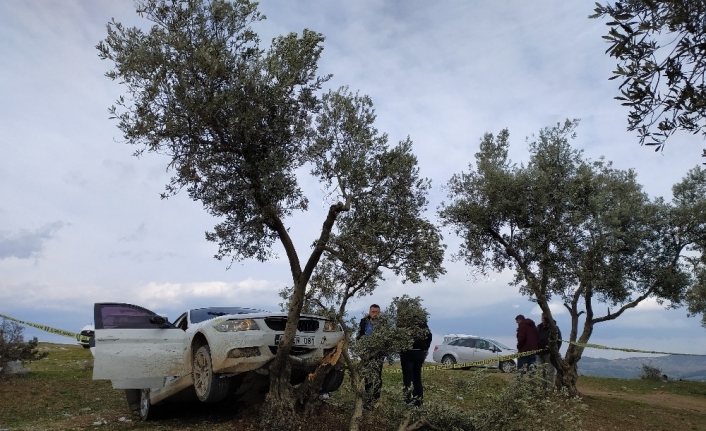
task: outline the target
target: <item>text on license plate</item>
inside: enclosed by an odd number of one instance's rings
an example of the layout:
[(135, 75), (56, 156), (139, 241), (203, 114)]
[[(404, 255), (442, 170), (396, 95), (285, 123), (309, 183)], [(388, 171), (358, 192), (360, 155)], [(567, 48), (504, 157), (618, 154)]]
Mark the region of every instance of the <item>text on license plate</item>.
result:
[[(294, 344), (301, 346), (315, 346), (315, 336), (302, 336), (296, 335), (294, 339)], [(283, 336), (283, 334), (275, 334), (275, 344), (279, 344), (280, 340)]]

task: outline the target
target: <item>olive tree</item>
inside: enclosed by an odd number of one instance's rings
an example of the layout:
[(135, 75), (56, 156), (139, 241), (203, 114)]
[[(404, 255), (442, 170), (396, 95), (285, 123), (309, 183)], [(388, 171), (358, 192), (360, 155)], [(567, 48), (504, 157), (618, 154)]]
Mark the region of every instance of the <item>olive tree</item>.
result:
[[(97, 45), (100, 58), (111, 61), (115, 66), (105, 75), (123, 85), (128, 97), (121, 96), (110, 111), (128, 144), (137, 146), (136, 155), (150, 152), (166, 155), (172, 176), (162, 197), (169, 197), (183, 190), (219, 221), (205, 238), (220, 245), (216, 258), (237, 261), (254, 258), (264, 262), (273, 257), (275, 244), (283, 249), (289, 264), (293, 289), (287, 305), (288, 319), (281, 346), (270, 366), (270, 390), (262, 412), (263, 426), (270, 429), (297, 428), (298, 396), (290, 383), (291, 363), (290, 352), (308, 284), (322, 258), (344, 259), (356, 250), (368, 259), (384, 259), (386, 250), (394, 255), (388, 265), (398, 266), (415, 251), (402, 249), (413, 244), (399, 240), (395, 225), (413, 223), (402, 235), (407, 235), (415, 229), (418, 236), (437, 242), (426, 247), (434, 253), (417, 260), (408, 278), (414, 281), (415, 274), (435, 274), (440, 261), (440, 237), (433, 226), (421, 220), (428, 180), (420, 178), (409, 137), (394, 145), (374, 127), (375, 115), (370, 98), (342, 89), (324, 92), (323, 85), (331, 76), (317, 76), (317, 64), (323, 48), (323, 36), (310, 30), (276, 37), (265, 50), (252, 26), (263, 19), (255, 3), (245, 0), (145, 0), (138, 3), (138, 12), (152, 23), (149, 29), (128, 28), (113, 20), (108, 24), (108, 36)], [(319, 182), (330, 202), (318, 219), (322, 227), (305, 254), (295, 246), (290, 231), (292, 215), (309, 210), (309, 201), (300, 183), (311, 179)], [(357, 216), (369, 222), (359, 231), (347, 229), (347, 223), (355, 225)]]
[[(541, 130), (538, 137), (529, 143), (529, 163), (517, 165), (508, 158), (509, 134), (506, 129), (496, 136), (487, 133), (481, 142), (475, 165), (469, 167), (469, 172), (454, 175), (447, 185), (449, 202), (441, 204), (439, 216), (463, 241), (457, 256), (480, 270), (513, 271), (515, 275), (512, 284), (538, 304), (551, 327), (550, 346), (551, 360), (557, 369), (557, 385), (576, 393), (577, 366), (584, 349), (578, 343), (587, 343), (595, 325), (616, 319), (650, 297), (671, 306), (681, 305), (687, 288), (696, 282), (689, 261), (689, 249), (706, 234), (704, 211), (696, 207), (704, 204), (704, 195), (679, 191), (676, 186), (673, 204), (659, 198), (651, 200), (637, 183), (635, 172), (615, 169), (605, 160), (589, 161), (570, 145), (578, 121), (567, 121), (563, 124)], [(556, 341), (556, 329), (549, 305), (550, 300), (561, 301), (571, 316), (570, 344), (564, 358), (559, 357)], [(703, 177), (685, 181), (683, 187), (691, 191), (699, 181), (703, 188)], [(680, 194), (688, 194), (698, 205), (687, 206)]]
[(703, 133), (706, 119), (706, 84), (704, 80), (706, 69), (706, 31), (704, 25), (706, 18), (706, 0), (618, 0), (613, 3), (597, 4), (592, 18), (608, 17), (610, 30), (604, 38), (610, 45), (606, 52), (619, 61), (611, 79), (620, 80), (620, 94), (617, 99), (630, 108), (628, 119), (628, 130), (638, 132), (641, 144), (656, 146), (656, 150), (662, 149), (668, 137), (679, 129), (693, 133)]
[(696, 168), (688, 172), (684, 179), (673, 187), (674, 199), (678, 206), (679, 210), (678, 216), (682, 219), (685, 226), (696, 234), (701, 233), (701, 236), (695, 235), (693, 242), (689, 245), (690, 254), (686, 259), (691, 268), (693, 276), (693, 283), (686, 294), (685, 300), (688, 307), (689, 314), (693, 316), (701, 314), (701, 324), (706, 329), (706, 237), (703, 233), (706, 222), (706, 169)]
[(47, 356), (47, 352), (40, 352), (37, 347), (38, 341), (35, 336), (29, 341), (25, 341), (23, 333), (24, 327), (16, 322), (5, 319), (0, 320), (0, 373), (4, 370), (8, 363), (15, 361), (30, 362), (40, 360)]

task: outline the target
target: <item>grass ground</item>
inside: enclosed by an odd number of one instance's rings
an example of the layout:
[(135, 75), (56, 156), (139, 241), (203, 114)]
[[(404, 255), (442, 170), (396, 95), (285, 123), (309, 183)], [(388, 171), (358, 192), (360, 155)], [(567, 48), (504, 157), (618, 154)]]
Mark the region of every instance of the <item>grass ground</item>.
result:
[[(92, 358), (89, 351), (78, 346), (41, 344), (49, 353), (48, 357), (29, 366), (28, 374), (0, 378), (0, 430), (64, 430), (77, 429), (123, 430), (136, 429), (184, 430), (254, 430), (257, 422), (258, 403), (254, 402), (248, 405), (230, 400), (211, 405), (196, 404), (171, 406), (164, 409), (161, 420), (144, 424), (128, 412), (123, 391), (111, 389), (110, 382), (92, 380)], [(582, 414), (583, 428), (591, 431), (628, 430), (706, 430), (706, 383), (690, 382), (658, 382), (580, 377), (579, 386), (586, 409)], [(498, 391), (507, 384), (508, 376), (496, 373), (485, 376), (483, 391), (471, 391), (461, 383), (473, 378), (476, 369), (424, 372), (425, 401), (472, 411), (484, 402), (486, 395)], [(346, 429), (353, 395), (347, 382), (321, 409), (315, 420), (307, 423), (307, 430), (318, 431)], [(400, 397), (401, 373), (385, 372), (382, 403), (395, 403)], [(384, 428), (388, 421), (376, 411), (365, 415), (364, 429), (375, 430)]]

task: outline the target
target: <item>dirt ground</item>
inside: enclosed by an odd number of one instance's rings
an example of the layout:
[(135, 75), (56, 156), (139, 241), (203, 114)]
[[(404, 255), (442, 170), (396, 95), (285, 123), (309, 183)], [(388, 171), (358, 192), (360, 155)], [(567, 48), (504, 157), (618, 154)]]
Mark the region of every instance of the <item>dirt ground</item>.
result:
[[(648, 394), (627, 393), (613, 390), (599, 389), (582, 385), (580, 378), (577, 384), (577, 388), (582, 396), (589, 396), (611, 398), (615, 398), (643, 403), (650, 405), (690, 411), (696, 413), (706, 413), (706, 398), (687, 396), (669, 393), (664, 391), (656, 390)], [(507, 380), (513, 376), (510, 374), (498, 374), (496, 375)]]
[(706, 399), (667, 393), (663, 391), (655, 391), (649, 394), (631, 394), (614, 391), (607, 391), (584, 387), (580, 383), (576, 386), (582, 395), (593, 396), (599, 396), (623, 399), (658, 406), (690, 411), (700, 413), (706, 413)]

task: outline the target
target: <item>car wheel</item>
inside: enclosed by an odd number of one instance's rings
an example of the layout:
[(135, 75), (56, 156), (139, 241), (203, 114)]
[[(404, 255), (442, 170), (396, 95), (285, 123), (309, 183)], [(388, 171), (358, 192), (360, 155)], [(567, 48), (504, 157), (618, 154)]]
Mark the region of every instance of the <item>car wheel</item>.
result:
[(203, 402), (216, 402), (222, 400), (227, 396), (230, 384), (230, 378), (221, 378), (213, 372), (211, 357), (208, 345), (203, 345), (197, 349), (193, 359), (193, 372), (194, 389), (199, 400)]
[(332, 369), (328, 373), (324, 379), (321, 391), (324, 392), (333, 392), (339, 389), (343, 382), (345, 377), (345, 371), (343, 370)]
[(139, 414), (142, 421), (154, 420), (156, 416), (156, 407), (151, 404), (150, 399), (150, 389), (142, 389), (140, 392), (140, 403)]
[(499, 368), (501, 372), (505, 373), (509, 373), (515, 370), (516, 368), (515, 362), (511, 360), (507, 360), (509, 361), (504, 361), (499, 364)]
[(445, 355), (442, 359), (441, 363), (444, 365), (452, 365), (456, 363), (456, 359), (451, 355)]

